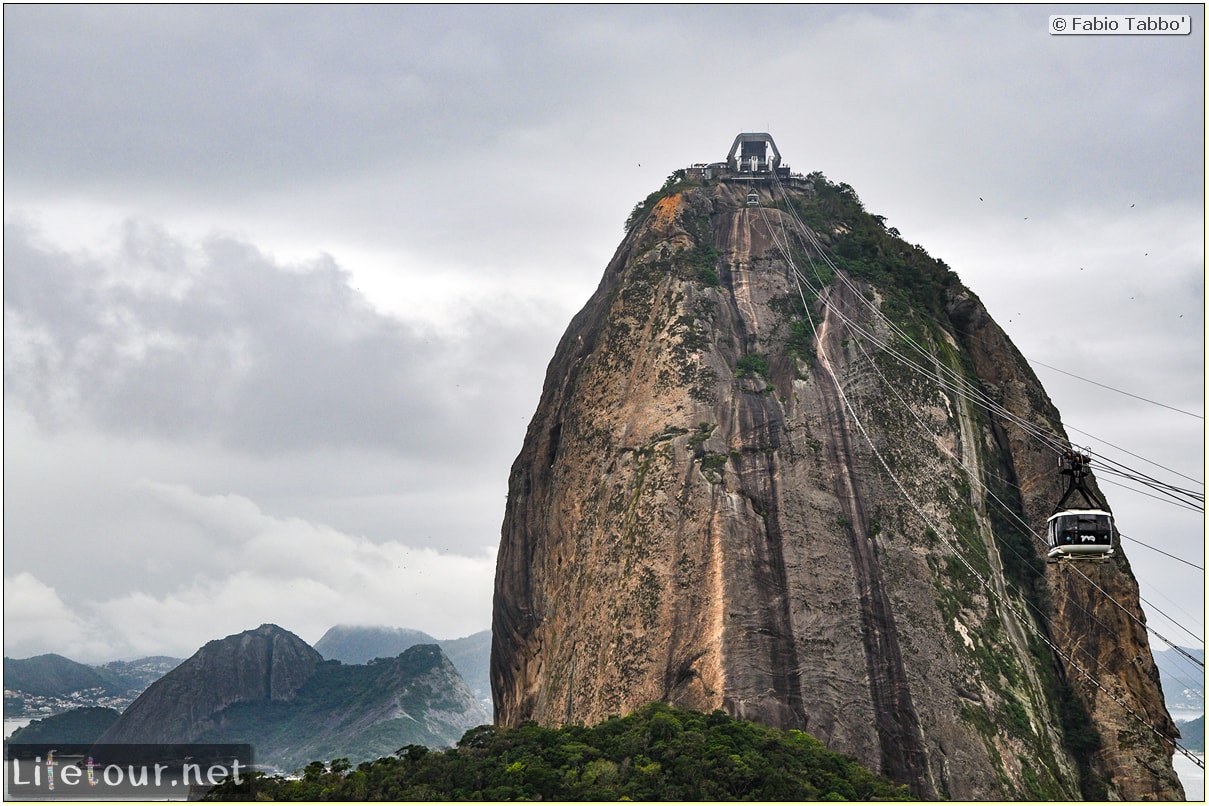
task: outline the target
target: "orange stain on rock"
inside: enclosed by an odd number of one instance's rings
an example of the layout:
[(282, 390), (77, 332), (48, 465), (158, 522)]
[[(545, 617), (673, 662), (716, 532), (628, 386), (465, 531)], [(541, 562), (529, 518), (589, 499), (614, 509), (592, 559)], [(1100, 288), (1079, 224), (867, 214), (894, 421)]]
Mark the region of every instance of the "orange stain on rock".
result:
[(652, 211), (656, 225), (660, 228), (664, 228), (670, 225), (674, 220), (683, 203), (683, 193), (676, 193), (665, 197), (657, 202)]

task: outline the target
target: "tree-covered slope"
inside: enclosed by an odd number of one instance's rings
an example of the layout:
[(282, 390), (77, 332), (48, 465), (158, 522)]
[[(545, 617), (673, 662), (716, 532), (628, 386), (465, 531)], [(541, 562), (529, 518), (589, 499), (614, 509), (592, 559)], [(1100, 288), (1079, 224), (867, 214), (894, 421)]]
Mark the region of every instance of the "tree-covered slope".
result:
[(290, 700), (259, 700), (232, 704), (215, 717), (215, 727), (198, 737), (201, 743), (250, 743), (256, 748), (256, 763), (286, 770), (298, 769), (314, 758), (346, 757), (358, 761), (376, 758), (407, 744), (449, 746), (469, 727), (483, 723), (489, 718), (440, 649), (433, 645), (416, 645), (394, 658), (377, 658), (364, 665), (344, 665), (337, 661), (323, 661)]
[(111, 694), (119, 694), (125, 690), (119, 681), (95, 668), (55, 654), (45, 654), (27, 659), (4, 658), (4, 680), (6, 689), (39, 696), (59, 696), (89, 689), (98, 689)]
[(258, 781), (257, 800), (542, 800), (581, 801), (645, 800), (909, 800), (906, 789), (875, 775), (849, 758), (826, 750), (820, 741), (798, 730), (783, 731), (732, 718), (720, 711), (706, 714), (655, 703), (622, 718), (614, 716), (591, 728), (577, 725), (548, 730), (532, 722), (513, 728), (485, 726), (469, 730), (455, 748), (438, 753), (414, 746), (403, 748), (395, 755), (353, 767), (345, 760), (309, 764), (300, 780), (269, 778)]
[(78, 744), (89, 744), (94, 742), (120, 718), (120, 712), (111, 708), (95, 707), (82, 707), (41, 719), (33, 720), (30, 724), (15, 731), (7, 741), (10, 744), (47, 744), (51, 743)]

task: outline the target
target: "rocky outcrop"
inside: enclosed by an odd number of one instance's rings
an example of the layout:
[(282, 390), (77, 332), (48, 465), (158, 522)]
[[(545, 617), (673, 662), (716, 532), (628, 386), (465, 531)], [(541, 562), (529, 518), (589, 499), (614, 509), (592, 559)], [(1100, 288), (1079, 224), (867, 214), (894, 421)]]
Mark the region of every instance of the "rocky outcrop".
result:
[[(497, 723), (591, 723), (657, 700), (803, 730), (929, 798), (1172, 798), (1182, 794), (1170, 766), (1172, 724), (1166, 713), (1141, 622), (1136, 587), (1123, 554), (1087, 573), (1114, 601), (1067, 567), (1047, 567), (1036, 537), (1060, 492), (1052, 450), (1018, 427), (1021, 420), (1064, 440), (1059, 417), (1027, 365), (975, 298), (943, 264), (901, 241), (863, 210), (851, 189), (816, 176), (806, 190), (786, 191), (778, 209), (746, 206), (744, 188), (691, 180), (670, 186), (626, 236), (590, 301), (572, 321), (549, 366), (543, 394), (511, 474), (497, 568), (493, 627), (492, 682)], [(912, 369), (891, 354), (911, 352), (911, 342), (924, 348)], [(1122, 705), (1148, 722), (1129, 726)], [(1085, 668), (1111, 696), (1081, 675)]]
[(102, 736), (102, 743), (187, 743), (216, 727), (222, 710), (236, 703), (282, 702), (292, 700), (298, 690), (313, 674), (322, 657), (299, 637), (275, 625), (265, 624), (254, 630), (209, 642), (190, 658), (153, 684), (129, 706), (117, 723)]

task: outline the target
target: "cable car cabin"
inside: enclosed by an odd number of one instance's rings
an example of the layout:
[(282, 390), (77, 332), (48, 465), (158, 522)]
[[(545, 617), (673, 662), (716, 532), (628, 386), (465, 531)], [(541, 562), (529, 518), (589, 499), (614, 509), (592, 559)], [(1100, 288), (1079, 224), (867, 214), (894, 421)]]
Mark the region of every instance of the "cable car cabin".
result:
[(1091, 559), (1106, 558), (1112, 555), (1113, 519), (1109, 512), (1099, 509), (1083, 509), (1079, 510), (1065, 510), (1052, 515), (1048, 520), (1048, 536), (1049, 550), (1047, 556), (1051, 559)]
[(747, 196), (747, 206), (758, 206), (760, 202), (759, 193), (752, 191)]

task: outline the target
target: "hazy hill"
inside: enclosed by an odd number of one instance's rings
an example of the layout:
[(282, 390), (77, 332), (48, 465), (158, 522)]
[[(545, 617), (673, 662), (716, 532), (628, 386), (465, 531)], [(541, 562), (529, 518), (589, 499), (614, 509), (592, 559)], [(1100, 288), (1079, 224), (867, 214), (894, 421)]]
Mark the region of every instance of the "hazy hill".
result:
[(436, 645), (414, 645), (395, 658), (371, 660), (367, 665), (344, 665), (336, 661), (323, 661), (291, 701), (239, 703), (224, 710), (221, 725), (199, 736), (200, 742), (251, 742), (256, 748), (258, 763), (271, 763), (283, 769), (298, 768), (313, 760), (349, 759), (353, 764), (392, 754), (404, 745), (451, 746), (469, 728), (489, 722), (489, 717)]
[(173, 669), (181, 663), (182, 659), (165, 656), (151, 656), (129, 661), (112, 661), (95, 667), (101, 674), (111, 676), (128, 690), (141, 692), (154, 682)]
[(377, 659), (361, 666), (323, 660), (319, 653), (295, 635), (274, 625), (262, 625), (258, 629), (211, 642), (147, 689), (100, 739), (106, 743), (250, 743), (255, 749), (257, 762), (288, 770), (313, 760), (346, 757), (355, 762), (375, 758), (409, 744), (440, 746), (452, 744), (468, 728), (489, 721), (489, 717), (437, 645), (416, 645), (394, 658)]
[(326, 660), (337, 660), (349, 664), (363, 664), (375, 658), (392, 658), (416, 644), (438, 644), (437, 639), (421, 631), (397, 627), (349, 625), (338, 625), (330, 628), (313, 646)]
[(1205, 737), (1204, 733), (1205, 723), (1205, 716), (1196, 719), (1178, 723), (1182, 737), (1178, 740), (1181, 747), (1194, 752), (1205, 753)]
[(329, 629), (314, 646), (327, 659), (350, 663), (365, 663), (371, 659), (394, 657), (412, 646), (420, 644), (437, 644), (454, 665), (473, 693), (490, 713), (491, 695), (489, 670), (491, 635), (489, 630), (456, 639), (439, 640), (421, 631), (403, 628), (377, 625), (338, 625)]
[(33, 715), (62, 712), (81, 707), (105, 707), (121, 710), (132, 702), (152, 683), (180, 663), (179, 659), (162, 656), (149, 657), (131, 661), (116, 661), (97, 666), (80, 663), (56, 654), (48, 654), (25, 659), (4, 658), (5, 712), (7, 716)]
[(471, 690), (490, 712), (491, 708), (490, 664), (491, 634), (489, 629), (465, 637), (440, 641), (439, 645), (456, 667)]
[(123, 714), (119, 722), (102, 737), (105, 743), (123, 744), (185, 743), (195, 741), (198, 736), (221, 725), (223, 709), (240, 702), (289, 701), (323, 660), (316, 651), (295, 635), (274, 625), (266, 625), (253, 630), (209, 642), (191, 657), (149, 687)]
[(119, 675), (106, 674), (94, 667), (79, 663), (57, 654), (45, 654), (25, 659), (4, 658), (3, 665), (5, 689), (43, 697), (54, 697), (91, 689), (99, 689), (107, 694), (117, 695), (125, 692), (128, 687)]

